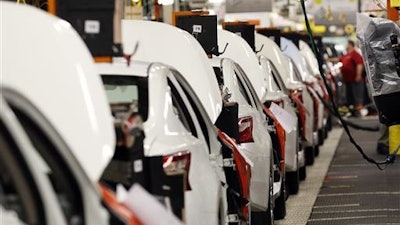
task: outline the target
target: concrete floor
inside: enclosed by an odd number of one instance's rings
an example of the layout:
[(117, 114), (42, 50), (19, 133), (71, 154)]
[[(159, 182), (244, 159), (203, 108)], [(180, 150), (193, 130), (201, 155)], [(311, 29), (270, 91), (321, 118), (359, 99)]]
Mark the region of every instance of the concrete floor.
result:
[[(380, 171), (373, 165), (367, 163), (350, 143), (347, 136), (341, 129), (337, 128), (332, 131), (325, 143), (321, 148), (321, 153), (314, 166), (308, 167), (308, 176), (306, 181), (301, 184), (301, 189), (298, 195), (292, 196), (287, 200), (287, 219), (275, 223), (279, 225), (373, 225), (400, 225), (400, 159), (398, 158), (395, 164), (389, 167), (384, 171)], [(378, 155), (375, 150), (378, 133), (355, 130), (352, 130), (353, 136), (371, 157), (381, 161), (385, 156)], [(378, 124), (377, 120), (369, 118), (361, 120), (354, 121), (365, 125), (374, 126)]]

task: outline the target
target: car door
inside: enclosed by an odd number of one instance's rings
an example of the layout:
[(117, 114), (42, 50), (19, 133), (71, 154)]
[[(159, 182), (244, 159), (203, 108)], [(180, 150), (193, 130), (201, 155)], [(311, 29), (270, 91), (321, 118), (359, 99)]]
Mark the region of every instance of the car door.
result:
[(100, 195), (94, 184), (88, 177), (77, 160), (61, 137), (43, 115), (26, 99), (22, 96), (12, 91), (5, 90), (3, 93), (5, 99), (27, 135), (34, 149), (31, 153), (35, 158), (41, 162), (47, 181), (50, 182), (52, 191), (55, 193), (58, 205), (61, 207), (61, 211), (67, 224), (79, 225), (90, 224), (108, 224), (108, 214), (102, 205)]
[[(224, 186), (222, 200), (223, 200), (221, 220), (219, 224), (224, 224), (224, 218), (229, 222), (233, 222), (238, 220), (247, 221), (249, 209), (249, 186), (251, 169), (247, 161), (239, 151), (236, 143), (233, 139), (217, 128), (212, 123), (196, 95), (184, 78), (178, 71), (172, 70), (173, 74), (176, 79), (174, 83), (178, 88), (181, 95), (186, 97), (195, 113), (195, 116), (200, 124), (202, 132), (210, 150), (210, 160), (216, 165), (215, 168), (219, 176), (221, 181)], [(226, 110), (229, 111), (233, 109), (229, 108)], [(237, 119), (237, 114), (233, 116)], [(234, 128), (228, 126), (228, 129)], [(238, 130), (236, 126), (236, 132)]]
[(0, 97), (0, 104), (2, 107), (0, 111), (0, 204), (3, 209), (10, 211), (14, 211), (20, 220), (29, 225), (47, 225), (54, 224), (67, 225), (66, 221), (62, 214), (61, 206), (60, 206), (48, 180), (45, 175), (46, 168), (40, 158), (35, 155), (35, 151), (21, 125), (17, 120), (15, 115), (10, 109), (4, 100)]
[(235, 63), (234, 66), (235, 73), (237, 78), (243, 87), (243, 93), (245, 93), (247, 95), (251, 102), (252, 107), (258, 111), (262, 116), (263, 117), (265, 117), (263, 113), (262, 106), (260, 102), (257, 97), (255, 90), (253, 89), (250, 81), (243, 70), (239, 65)]
[[(215, 164), (209, 160), (210, 151), (207, 145), (206, 138), (202, 130), (199, 122), (194, 111), (187, 98), (183, 93), (181, 88), (171, 73), (169, 73), (167, 77), (168, 85), (171, 91), (172, 103), (176, 110), (178, 116), (182, 123), (191, 134), (203, 143), (199, 148), (191, 151), (192, 157), (202, 161), (196, 162), (197, 166), (195, 168), (191, 167), (189, 175), (189, 181), (194, 186), (201, 187), (199, 186), (205, 187), (201, 190), (197, 189), (185, 193), (185, 199), (188, 194), (194, 196), (192, 197), (202, 196), (202, 200), (198, 202), (208, 202), (208, 206), (197, 206), (200, 211), (201, 208), (209, 210), (210, 215), (204, 223), (211, 224), (217, 223), (220, 203), (221, 189), (220, 175), (215, 170)], [(187, 211), (187, 218), (194, 217), (202, 214), (191, 215)], [(196, 192), (201, 192), (201, 195), (194, 193)], [(197, 181), (197, 185), (193, 184)]]

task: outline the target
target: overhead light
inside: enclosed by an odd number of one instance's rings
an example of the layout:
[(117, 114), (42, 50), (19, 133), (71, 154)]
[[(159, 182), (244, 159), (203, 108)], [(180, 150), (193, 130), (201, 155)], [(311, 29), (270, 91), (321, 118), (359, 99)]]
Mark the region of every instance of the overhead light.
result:
[(162, 5), (172, 5), (174, 2), (174, 0), (158, 0), (158, 3)]
[(337, 31), (337, 26), (333, 25), (329, 26), (328, 30), (329, 28), (329, 32), (334, 33)]
[(304, 28), (303, 24), (296, 24), (296, 30), (299, 31), (303, 31), (304, 29)]
[(225, 2), (225, 0), (208, 0), (209, 3), (215, 4), (219, 4)]

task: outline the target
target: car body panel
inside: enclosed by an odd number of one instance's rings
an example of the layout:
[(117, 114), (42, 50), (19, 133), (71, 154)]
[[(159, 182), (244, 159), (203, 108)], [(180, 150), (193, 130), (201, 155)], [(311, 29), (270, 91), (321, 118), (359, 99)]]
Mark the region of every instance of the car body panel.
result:
[[(148, 115), (147, 119), (144, 123), (144, 130), (146, 137), (144, 141), (145, 153), (146, 156), (163, 156), (177, 153), (183, 151), (190, 151), (191, 155), (191, 161), (189, 173), (189, 182), (192, 190), (185, 191), (185, 214), (187, 224), (199, 224), (199, 222), (210, 224), (217, 224), (220, 193), (220, 182), (213, 166), (209, 159), (209, 152), (208, 147), (204, 140), (195, 137), (184, 127), (175, 110), (172, 102), (171, 89), (166, 79), (174, 79), (169, 68), (161, 64), (156, 63), (152, 64), (146, 63), (131, 62), (128, 70), (126, 64), (100, 64), (98, 67), (100, 75), (123, 76), (131, 76), (133, 79), (138, 71), (139, 77), (144, 77), (144, 71), (147, 71), (148, 85)], [(198, 129), (197, 133), (201, 132), (200, 126), (197, 122), (194, 112), (192, 112), (192, 119)], [(189, 110), (189, 102), (186, 100), (186, 106)]]
[[(303, 101), (302, 107), (305, 109), (305, 119), (306, 117), (305, 126), (305, 145), (308, 146), (315, 146), (317, 142), (318, 143), (315, 139), (315, 129), (314, 104), (314, 100), (311, 94), (308, 90), (307, 86), (303, 85), (301, 89), (301, 94)], [(298, 77), (294, 74), (298, 73), (297, 68), (294, 63), (289, 57), (285, 56), (285, 57), (287, 61), (290, 74), (291, 77)]]
[[(133, 58), (136, 60), (140, 60), (154, 62), (160, 62), (172, 66), (185, 76), (186, 79), (198, 94), (199, 98), (207, 111), (212, 122), (214, 123), (218, 117), (222, 109), (222, 100), (218, 87), (213, 84), (217, 82), (212, 70), (209, 64), (207, 56), (204, 50), (195, 38), (187, 32), (167, 24), (147, 21), (129, 20), (122, 20), (122, 40), (126, 54), (133, 50), (135, 45), (138, 44), (138, 49)], [(209, 92), (203, 92), (204, 85), (210, 87)]]
[(263, 44), (264, 46), (258, 54), (267, 57), (274, 65), (282, 77), (283, 82), (284, 81), (286, 88), (291, 89), (295, 89), (304, 87), (304, 85), (293, 77), (288, 66), (288, 61), (286, 57), (283, 53), (278, 45), (274, 41), (267, 37), (263, 35), (256, 33), (255, 36), (256, 47), (260, 48)]
[[(322, 96), (323, 96), (322, 88), (321, 88), (317, 79), (308, 61), (304, 55), (300, 51), (298, 47), (291, 41), (285, 38), (281, 38), (281, 43), (283, 51), (286, 54), (292, 59), (302, 77), (303, 81), (316, 91)], [(316, 102), (317, 106), (315, 114), (318, 116), (317, 121), (317, 125), (316, 123), (318, 129), (322, 129), (323, 120), (324, 112), (324, 106), (320, 99), (316, 95), (316, 93), (310, 90), (311, 95), (314, 101)], [(315, 142), (318, 143), (318, 138), (317, 136)]]
[(311, 67), (313, 77), (314, 76), (320, 77), (319, 66), (319, 65), (318, 61), (309, 45), (305, 42), (302, 40), (300, 40), (299, 43), (299, 49), (300, 51), (306, 59)]
[[(243, 212), (241, 221), (247, 221), (249, 216), (249, 210), (250, 204), (246, 201), (250, 201), (249, 194), (251, 171), (250, 163), (239, 151), (240, 146), (236, 142), (236, 141), (218, 128), (213, 124), (208, 116), (206, 111), (200, 101), (195, 92), (191, 87), (182, 74), (175, 70), (174, 73), (176, 80), (172, 80), (173, 83), (180, 83), (175, 86), (183, 88), (178, 90), (181, 95), (187, 97), (193, 104), (193, 108), (196, 108), (198, 114), (196, 115), (198, 119), (203, 121), (208, 130), (203, 133), (208, 135), (208, 141), (210, 149), (210, 160), (215, 163), (217, 173), (219, 176), (222, 183), (227, 184), (222, 189), (222, 199), (220, 211), (222, 213), (220, 223), (224, 224), (230, 221), (230, 218), (239, 211)], [(229, 192), (228, 187), (229, 186), (234, 190), (235, 187), (240, 189), (235, 190), (241, 195), (237, 198), (247, 199), (239, 204), (231, 202), (233, 199), (228, 200), (227, 197)], [(233, 168), (229, 167), (220, 167), (225, 163), (221, 160), (226, 160), (230, 161), (232, 159), (235, 164)], [(229, 156), (223, 157), (223, 148), (226, 147), (233, 153)]]
[[(322, 79), (320, 74), (318, 61), (310, 46), (305, 42), (301, 40), (299, 42), (299, 47), (301, 54), (305, 57), (307, 62), (308, 62), (309, 68), (313, 76), (317, 77), (317, 82), (313, 83), (312, 85), (314, 89), (319, 95), (319, 96), (324, 97), (328, 96), (325, 86), (321, 80)], [(319, 115), (323, 115), (326, 116), (325, 112), (324, 114), (325, 108), (323, 104), (319, 99), (319, 104), (318, 111)], [(327, 120), (324, 116), (323, 120), (319, 119), (318, 124), (318, 129), (322, 129), (326, 124)]]
[(255, 142), (247, 143), (241, 143), (240, 146), (239, 151), (247, 157), (253, 164), (251, 173), (250, 198), (253, 205), (257, 207), (266, 209), (268, 205), (269, 181), (269, 176), (272, 151), (272, 148), (270, 136), (267, 131), (266, 120), (264, 115), (250, 105), (240, 91), (238, 82), (241, 82), (235, 73), (235, 67), (234, 63), (231, 59), (223, 58), (214, 58), (210, 60), (213, 67), (222, 69), (224, 84), (223, 89), (227, 88), (231, 94), (230, 100), (239, 104), (239, 118), (250, 117), (253, 119), (253, 126), (252, 135)]
[(287, 56), (283, 53), (278, 45), (272, 40), (260, 34), (256, 34), (255, 37), (256, 46), (259, 47), (265, 45), (258, 54), (267, 57), (273, 64), (276, 68), (286, 87), (288, 89), (292, 91), (297, 90), (304, 90), (305, 100), (304, 104), (307, 109), (311, 109), (306, 115), (307, 119), (306, 120), (305, 132), (305, 137), (306, 145), (310, 146), (314, 145), (313, 130), (313, 124), (314, 120), (313, 111), (313, 103), (311, 97), (306, 90), (306, 87), (301, 80), (298, 80), (294, 69), (293, 64)]
[(307, 65), (308, 63), (306, 59), (300, 52), (300, 51), (294, 43), (290, 40), (286, 38), (282, 37), (281, 38), (281, 48), (284, 54), (285, 54), (291, 58), (295, 64), (304, 82), (311, 83), (315, 82), (317, 80), (316, 79), (309, 69)]
[(9, 225), (26, 225), (25, 223), (18, 218), (14, 211), (9, 210), (5, 209), (0, 205), (0, 215), (2, 215), (2, 222)]
[(106, 107), (106, 97), (89, 52), (82, 40), (69, 23), (30, 6), (23, 6), (14, 4), (2, 3), (2, 54), (7, 56), (2, 58), (3, 68), (1, 66), (2, 84), (28, 98), (45, 116), (65, 140), (82, 166), (93, 182), (97, 181), (114, 153), (115, 137), (110, 109)]
[[(40, 161), (35, 159), (40, 159), (25, 132), (21, 125), (18, 121), (15, 115), (1, 96), (0, 101), (2, 108), (0, 111), (0, 117), (5, 127), (10, 134), (13, 138), (20, 151), (23, 156), (26, 163), (31, 170), (29, 171), (37, 186), (41, 200), (43, 205), (43, 209), (45, 213), (45, 222), (48, 224), (53, 224), (68, 225), (62, 212), (61, 207), (58, 202), (57, 198), (51, 184), (47, 177), (46, 171), (43, 169), (46, 167), (41, 167)], [(2, 85), (1, 88), (5, 88)]]
[(267, 82), (262, 75), (262, 71), (256, 55), (252, 49), (243, 38), (231, 32), (224, 30), (218, 29), (218, 46), (224, 46), (228, 44), (226, 51), (220, 56), (231, 59), (238, 63), (246, 73), (252, 84), (260, 100), (264, 99), (267, 93)]
[[(184, 78), (189, 84), (202, 104), (203, 107), (207, 112), (210, 121), (214, 124), (222, 111), (223, 103), (221, 95), (214, 72), (208, 60), (206, 53), (196, 39), (187, 32), (172, 26), (166, 24), (147, 21), (143, 21), (123, 20), (122, 25), (122, 36), (123, 44), (129, 54), (135, 44), (138, 43), (139, 47), (134, 56), (135, 60), (154, 61), (164, 63), (176, 69)], [(220, 149), (215, 149), (211, 147), (211, 157), (215, 157), (215, 153), (220, 154)], [(208, 91), (204, 91), (207, 86)]]
[(278, 101), (283, 100), (281, 99), (289, 96), (283, 92), (279, 87), (275, 81), (272, 74), (272, 66), (270, 60), (266, 57), (260, 54), (259, 58), (258, 56), (259, 62), (260, 64), (264, 73), (263, 75), (265, 78), (267, 82), (267, 94), (264, 101)]
[[(56, 151), (56, 155), (60, 155), (60, 160), (64, 164), (63, 168), (74, 178), (68, 179), (74, 183), (70, 183), (70, 187), (76, 187), (80, 189), (74, 193), (74, 197), (81, 200), (78, 204), (82, 203), (83, 211), (83, 216), (86, 224), (107, 224), (108, 215), (107, 212), (102, 205), (101, 197), (96, 186), (95, 187), (85, 171), (63, 139), (55, 129), (53, 125), (49, 123), (48, 119), (28, 100), (14, 91), (4, 88), (3, 91), (3, 95), (9, 105), (18, 110), (31, 119), (39, 128), (45, 137), (42, 138), (52, 143), (55, 149), (50, 149)], [(35, 167), (42, 168), (50, 168), (51, 162), (46, 159), (40, 154), (38, 149), (33, 151), (25, 158), (34, 159)], [(54, 187), (54, 191), (58, 194), (57, 189)], [(62, 205), (64, 201), (59, 200), (60, 204)], [(26, 129), (25, 134), (29, 135)], [(41, 147), (42, 149), (46, 149), (46, 147)]]
[[(291, 132), (285, 132), (285, 170), (288, 172), (297, 171), (298, 167), (298, 154), (299, 148), (298, 141), (298, 122), (297, 117), (296, 110), (293, 106), (289, 97), (284, 92), (280, 90), (273, 77), (272, 72), (272, 66), (270, 61), (264, 56), (260, 56), (260, 63), (266, 73), (267, 78), (269, 86), (266, 101), (280, 101), (284, 104), (281, 107), (287, 111), (291, 115), (296, 119)], [(274, 94), (268, 94), (272, 92)]]

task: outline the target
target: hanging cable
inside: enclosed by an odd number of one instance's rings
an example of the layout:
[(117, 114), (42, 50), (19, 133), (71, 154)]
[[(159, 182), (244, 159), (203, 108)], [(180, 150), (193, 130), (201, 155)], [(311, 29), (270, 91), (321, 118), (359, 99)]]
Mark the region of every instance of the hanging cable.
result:
[[(349, 138), (350, 142), (354, 145), (357, 150), (367, 162), (371, 163), (377, 166), (378, 169), (382, 170), (386, 169), (387, 165), (393, 164), (396, 158), (394, 154), (388, 155), (384, 161), (377, 161), (366, 154), (362, 148), (356, 141), (353, 137), (350, 131), (348, 124), (339, 113), (337, 105), (333, 97), (333, 93), (323, 72), (320, 66), (319, 71), (321, 76), (327, 89), (332, 105), (334, 113), (334, 115), (338, 118), (342, 125), (344, 130)], [(313, 51), (315, 55), (319, 55), (319, 51), (316, 46), (312, 31), (308, 18), (305, 5), (305, 0), (300, 0), (300, 2), (302, 9), (309, 38), (310, 38), (311, 46)], [(322, 60), (317, 56), (318, 61)]]

